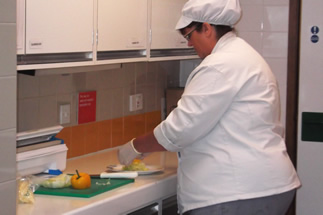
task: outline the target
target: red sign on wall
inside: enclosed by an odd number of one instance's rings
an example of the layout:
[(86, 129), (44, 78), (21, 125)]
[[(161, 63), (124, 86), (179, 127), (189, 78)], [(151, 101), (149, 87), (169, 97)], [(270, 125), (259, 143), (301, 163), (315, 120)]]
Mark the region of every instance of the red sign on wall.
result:
[(96, 119), (96, 91), (91, 91), (87, 92), (80, 92), (78, 96), (78, 124), (86, 123), (95, 121)]

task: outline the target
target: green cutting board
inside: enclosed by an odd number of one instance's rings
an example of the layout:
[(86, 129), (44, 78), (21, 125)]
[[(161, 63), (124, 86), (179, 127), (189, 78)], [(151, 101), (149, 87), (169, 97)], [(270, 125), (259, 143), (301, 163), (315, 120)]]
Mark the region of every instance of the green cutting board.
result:
[[(89, 188), (80, 190), (72, 188), (71, 186), (66, 188), (54, 188), (56, 189), (50, 188), (40, 187), (33, 193), (37, 194), (46, 195), (65, 196), (74, 197), (88, 198), (119, 187), (134, 182), (134, 179), (101, 179), (91, 178), (91, 187)], [(101, 185), (104, 184), (109, 180), (110, 180), (110, 184), (106, 185)]]

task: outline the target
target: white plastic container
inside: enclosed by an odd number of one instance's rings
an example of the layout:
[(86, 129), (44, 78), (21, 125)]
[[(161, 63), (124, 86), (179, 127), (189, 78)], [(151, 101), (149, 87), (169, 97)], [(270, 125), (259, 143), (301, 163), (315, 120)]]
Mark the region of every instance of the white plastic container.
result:
[(16, 157), (17, 163), (17, 176), (24, 176), (32, 174), (36, 174), (44, 172), (48, 172), (50, 170), (57, 170), (64, 171), (66, 167), (67, 151), (68, 149), (65, 144), (61, 144), (57, 145), (44, 148), (23, 152), (17, 153)]

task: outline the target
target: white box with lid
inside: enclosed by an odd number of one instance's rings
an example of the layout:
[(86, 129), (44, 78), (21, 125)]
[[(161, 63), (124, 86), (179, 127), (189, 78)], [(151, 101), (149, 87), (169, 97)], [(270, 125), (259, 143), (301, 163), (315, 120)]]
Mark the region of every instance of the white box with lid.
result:
[(19, 153), (18, 152), (16, 157), (17, 159), (17, 176), (24, 176), (32, 174), (36, 174), (44, 172), (58, 171), (64, 171), (66, 167), (67, 150), (68, 150), (65, 144), (60, 144), (58, 145), (52, 146), (44, 148), (28, 151)]
[[(36, 174), (45, 172), (50, 173), (58, 173), (64, 171), (66, 167), (67, 151), (68, 149), (62, 140), (55, 138), (55, 135), (64, 127), (60, 126), (55, 126), (49, 128), (41, 129), (19, 133), (17, 135), (17, 152), (16, 156), (17, 166), (17, 176), (24, 176), (32, 174)], [(30, 148), (27, 150), (22, 150), (22, 149)], [(49, 143), (55, 143), (52, 145)]]

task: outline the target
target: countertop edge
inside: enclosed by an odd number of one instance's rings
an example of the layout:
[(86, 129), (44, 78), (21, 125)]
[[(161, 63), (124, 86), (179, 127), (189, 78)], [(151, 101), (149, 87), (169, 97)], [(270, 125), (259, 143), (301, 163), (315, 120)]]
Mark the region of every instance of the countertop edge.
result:
[(145, 186), (140, 187), (140, 189), (133, 189), (131, 192), (127, 193), (124, 192), (109, 198), (104, 199), (74, 210), (63, 214), (65, 215), (85, 215), (92, 214), (105, 213), (109, 210), (109, 214), (124, 214), (146, 206), (164, 199), (174, 195), (176, 195), (177, 177), (174, 173), (173, 175)]

